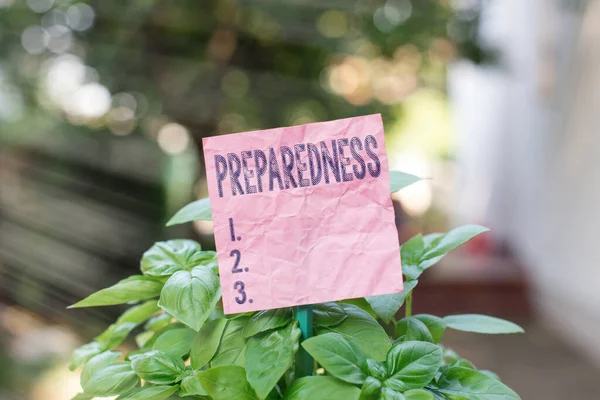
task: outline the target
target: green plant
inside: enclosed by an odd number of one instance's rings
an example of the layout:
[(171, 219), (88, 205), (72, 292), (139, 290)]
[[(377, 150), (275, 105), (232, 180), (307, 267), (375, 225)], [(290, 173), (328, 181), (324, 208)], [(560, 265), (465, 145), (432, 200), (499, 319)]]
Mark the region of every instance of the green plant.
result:
[[(481, 315), (456, 315), (442, 318), (426, 314), (412, 315), (412, 300), (419, 276), (453, 249), (488, 229), (477, 226), (464, 226), (443, 234), (416, 235), (401, 247), (403, 269), (406, 280), (404, 292), (343, 302), (319, 304), (313, 307), (314, 336), (302, 342), (293, 309), (288, 308), (225, 316), (219, 304), (221, 296), (215, 251), (202, 251), (199, 244), (190, 240), (173, 240), (157, 243), (144, 254), (141, 263), (142, 275), (132, 276), (92, 295), (70, 307), (103, 306), (136, 302), (117, 321), (93, 341), (74, 351), (70, 369), (82, 367), (81, 382), (83, 390), (75, 399), (116, 396), (120, 399), (144, 399), (159, 400), (182, 397), (219, 400), (285, 399), (290, 400), (514, 400), (520, 397), (491, 372), (480, 370), (439, 343), (447, 328), (488, 334), (523, 332), (520, 327), (508, 321)], [(205, 199), (189, 204), (174, 216), (170, 224), (211, 218), (209, 201)], [(295, 355), (301, 345), (316, 361), (313, 376), (295, 377)], [(393, 171), (391, 192), (417, 181), (416, 177)], [(124, 355), (115, 350), (133, 330), (139, 331), (134, 338), (139, 348)], [(404, 303), (406, 316), (397, 321), (396, 315)], [(393, 327), (393, 338), (384, 330)]]

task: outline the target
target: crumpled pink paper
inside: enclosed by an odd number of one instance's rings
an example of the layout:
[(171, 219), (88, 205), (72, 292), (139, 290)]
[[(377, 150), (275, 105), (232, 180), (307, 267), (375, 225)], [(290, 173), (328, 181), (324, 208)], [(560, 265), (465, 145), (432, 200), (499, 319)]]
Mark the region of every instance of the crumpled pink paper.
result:
[[(403, 289), (399, 245), (390, 193), (390, 181), (381, 116), (377, 114), (319, 123), (210, 137), (203, 140), (208, 184), (222, 289), (224, 312), (228, 314), (301, 305), (399, 292)], [(331, 140), (357, 137), (363, 141), (369, 134), (376, 139), (378, 147), (373, 150), (381, 163), (379, 176), (373, 178), (368, 171), (363, 179), (337, 182), (333, 179), (327, 185), (322, 177), (319, 184), (280, 190), (276, 181), (273, 191), (269, 191), (269, 173), (262, 177), (262, 192), (232, 195), (232, 184), (229, 176), (221, 181), (222, 198), (218, 192), (215, 156), (220, 155), (227, 159), (228, 152), (239, 155), (244, 151), (262, 150), (266, 155), (271, 146), (281, 161), (280, 146), (287, 146), (294, 150), (294, 145), (324, 142), (330, 144)], [(256, 167), (255, 158), (247, 158), (248, 171)], [(256, 187), (257, 181), (255, 170), (254, 177), (248, 180)], [(344, 156), (350, 157), (349, 147), (345, 147)], [(301, 159), (306, 162), (307, 152), (301, 152)], [(242, 173), (240, 180), (242, 188), (246, 189)], [(234, 238), (230, 225), (230, 217), (233, 223)], [(345, 170), (353, 171), (351, 165)], [(374, 161), (365, 156), (365, 161)], [(239, 264), (235, 265), (239, 253)]]

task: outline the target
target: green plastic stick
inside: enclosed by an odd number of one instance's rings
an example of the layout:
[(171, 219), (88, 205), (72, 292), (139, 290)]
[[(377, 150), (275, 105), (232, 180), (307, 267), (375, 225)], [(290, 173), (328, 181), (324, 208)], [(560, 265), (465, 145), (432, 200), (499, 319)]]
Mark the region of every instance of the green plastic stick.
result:
[[(301, 342), (311, 337), (313, 332), (313, 309), (312, 305), (296, 306), (296, 320), (298, 321), (301, 332)], [(300, 345), (296, 357), (296, 378), (312, 375), (313, 371), (314, 362), (311, 356)]]

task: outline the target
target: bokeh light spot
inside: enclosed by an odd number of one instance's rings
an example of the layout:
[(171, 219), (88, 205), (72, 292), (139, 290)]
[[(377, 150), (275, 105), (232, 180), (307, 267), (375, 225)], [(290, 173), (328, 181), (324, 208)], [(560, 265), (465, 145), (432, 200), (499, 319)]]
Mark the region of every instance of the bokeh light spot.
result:
[(322, 35), (326, 37), (333, 38), (339, 38), (343, 36), (347, 33), (348, 29), (348, 17), (346, 13), (336, 10), (329, 10), (322, 13), (317, 19), (317, 28)]
[(157, 141), (162, 150), (169, 154), (177, 154), (185, 151), (188, 147), (190, 140), (190, 136), (188, 130), (182, 125), (175, 123), (168, 123), (162, 127), (158, 133)]
[(46, 30), (40, 26), (34, 25), (26, 28), (23, 32), (21, 36), (21, 42), (23, 47), (28, 53), (33, 54), (40, 54), (44, 52), (49, 41), (50, 37)]
[(88, 29), (94, 24), (95, 14), (93, 10), (89, 5), (82, 3), (78, 3), (71, 6), (67, 9), (67, 14), (69, 26), (72, 29), (76, 31), (84, 31)]
[(246, 95), (249, 89), (250, 82), (248, 76), (244, 71), (237, 69), (233, 69), (228, 72), (224, 75), (222, 82), (222, 89), (224, 93), (231, 97), (240, 98)]

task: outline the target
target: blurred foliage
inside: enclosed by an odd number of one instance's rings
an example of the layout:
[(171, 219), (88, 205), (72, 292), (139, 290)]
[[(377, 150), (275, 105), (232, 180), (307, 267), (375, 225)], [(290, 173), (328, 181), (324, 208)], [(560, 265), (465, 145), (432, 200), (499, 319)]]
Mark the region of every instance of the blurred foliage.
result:
[(382, 111), (387, 122), (402, 116), (402, 101), (419, 87), (425, 86), (445, 90), (445, 65), (458, 57), (465, 56), (479, 62), (486, 58), (476, 39), (477, 7), (457, 10), (442, 0), (316, 0), (279, 2), (274, 0), (155, 0), (121, 1), (92, 0), (84, 3), (70, 0), (0, 0), (0, 104), (4, 110), (0, 115), (5, 137), (22, 140), (34, 131), (66, 129), (64, 121), (121, 135), (143, 133), (155, 139), (160, 127), (174, 121), (186, 127), (199, 145), (202, 136), (331, 119)]

